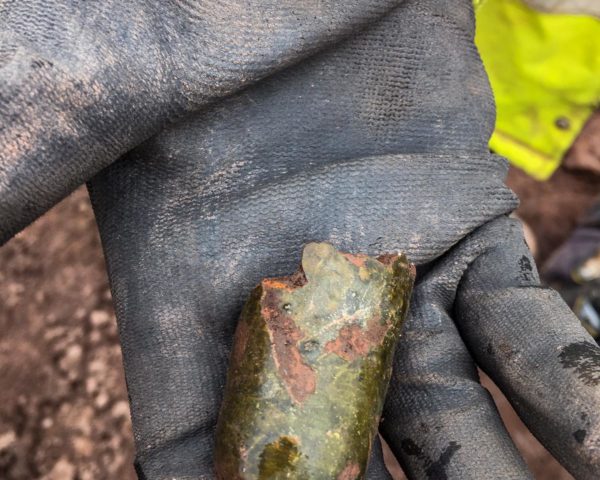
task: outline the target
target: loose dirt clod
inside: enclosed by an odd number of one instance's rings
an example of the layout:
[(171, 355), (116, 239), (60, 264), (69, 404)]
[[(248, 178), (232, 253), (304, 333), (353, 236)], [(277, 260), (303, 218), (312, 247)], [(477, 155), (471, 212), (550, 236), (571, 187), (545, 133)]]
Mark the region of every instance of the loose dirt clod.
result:
[(264, 480), (325, 478), (356, 480), (364, 477), (372, 441), (377, 429), (390, 376), (393, 352), (407, 308), (415, 273), (413, 268), (403, 255), (386, 255), (378, 258), (340, 253), (327, 243), (311, 243), (304, 247), (301, 270), (290, 277), (263, 280), (253, 292), (243, 310), (236, 334), (222, 409), (218, 424), (215, 457), (217, 475), (221, 480), (244, 479)]

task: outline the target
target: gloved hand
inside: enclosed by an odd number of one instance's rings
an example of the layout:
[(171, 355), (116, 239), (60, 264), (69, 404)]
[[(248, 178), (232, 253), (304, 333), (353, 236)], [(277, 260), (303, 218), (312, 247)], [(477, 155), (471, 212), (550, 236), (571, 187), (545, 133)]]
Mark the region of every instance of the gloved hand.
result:
[[(402, 249), (419, 268), (408, 322), (398, 348), (381, 431), (411, 478), (528, 478), (528, 472), (504, 428), (488, 392), (477, 382), (476, 363), (500, 386), (530, 429), (578, 479), (600, 476), (600, 352), (555, 292), (542, 288), (518, 224), (505, 216), (517, 205), (513, 194), (503, 185), (506, 163), (486, 150), (494, 119), (492, 96), (473, 42), (473, 22), (470, 1), (433, 0), (324, 2), (199, 3), (182, 0), (175, 5), (77, 6), (54, 10), (45, 5), (24, 14), (24, 4), (9, 5), (8, 51), (2, 72), (0, 195), (0, 231), (3, 241), (81, 182), (87, 179), (103, 242), (120, 330), (136, 440), (138, 474), (145, 479), (211, 479), (213, 436), (235, 323), (246, 296), (262, 277), (292, 273), (298, 264), (303, 242), (327, 240), (343, 250), (374, 254)], [(388, 479), (376, 444), (367, 478)]]

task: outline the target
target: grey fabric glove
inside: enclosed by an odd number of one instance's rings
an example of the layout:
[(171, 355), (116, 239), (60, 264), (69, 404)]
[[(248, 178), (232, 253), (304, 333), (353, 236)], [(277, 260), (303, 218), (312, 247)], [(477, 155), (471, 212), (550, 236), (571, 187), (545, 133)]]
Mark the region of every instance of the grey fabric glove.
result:
[[(473, 20), (470, 1), (431, 0), (396, 2), (366, 1), (342, 2), (179, 3), (129, 7), (71, 6), (51, 21), (39, 14), (17, 12), (24, 6), (10, 4), (8, 48), (1, 76), (2, 160), (0, 164), (0, 234), (5, 240), (81, 182), (87, 179), (103, 242), (120, 329), (136, 441), (138, 474), (145, 479), (211, 479), (213, 435), (235, 322), (249, 290), (263, 277), (290, 273), (297, 267), (302, 243), (324, 239), (345, 250), (376, 254), (400, 249), (418, 266), (418, 277), (404, 336), (399, 345), (381, 429), (410, 478), (526, 478), (530, 475), (508, 436), (488, 393), (477, 381), (476, 363), (499, 384), (529, 428), (578, 479), (600, 476), (600, 352), (556, 294), (539, 286), (538, 276), (518, 226), (506, 216), (517, 203), (503, 182), (507, 164), (486, 150), (494, 119), (491, 93), (473, 42)], [(375, 446), (368, 479), (389, 479)], [(65, 17), (71, 32), (88, 31), (85, 46), (77, 45), (78, 32), (54, 41)], [(28, 39), (19, 31), (33, 21), (46, 25)], [(82, 71), (89, 75), (79, 94), (76, 80), (64, 83), (61, 76), (77, 79)], [(28, 69), (27, 54), (53, 64)], [(79, 62), (93, 52), (96, 66)], [(102, 15), (74, 14), (102, 8)]]

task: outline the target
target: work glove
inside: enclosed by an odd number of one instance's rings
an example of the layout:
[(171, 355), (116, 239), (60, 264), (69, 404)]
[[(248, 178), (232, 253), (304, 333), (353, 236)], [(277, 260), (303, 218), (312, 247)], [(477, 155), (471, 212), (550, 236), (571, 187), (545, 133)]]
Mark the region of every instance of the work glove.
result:
[[(507, 217), (517, 200), (503, 182), (507, 163), (486, 150), (494, 121), (493, 99), (473, 41), (471, 0), (434, 0), (322, 2), (198, 2), (182, 0), (175, 3), (106, 2), (60, 5), (6, 3), (1, 96), (0, 233), (4, 241), (82, 182), (87, 180), (101, 235), (119, 324), (137, 451), (136, 468), (141, 479), (213, 479), (213, 438), (236, 321), (246, 297), (261, 278), (289, 274), (297, 268), (303, 243), (327, 240), (341, 250), (376, 254), (401, 250), (417, 265), (418, 275), (406, 325), (396, 353), (394, 368), (380, 430), (410, 478), (459, 479), (528, 478), (530, 474), (505, 430), (490, 395), (478, 382), (476, 364), (498, 384), (532, 432), (579, 479), (600, 476), (600, 351), (555, 292), (543, 288), (517, 222)], [(389, 479), (376, 442), (366, 478)]]

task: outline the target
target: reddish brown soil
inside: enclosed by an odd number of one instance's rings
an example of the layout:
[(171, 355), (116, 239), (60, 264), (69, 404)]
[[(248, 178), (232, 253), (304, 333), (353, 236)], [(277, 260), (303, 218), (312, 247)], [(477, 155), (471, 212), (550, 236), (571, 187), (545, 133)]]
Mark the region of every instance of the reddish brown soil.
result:
[(116, 326), (100, 245), (86, 191), (81, 189), (0, 249), (0, 478), (8, 480), (69, 480), (134, 479), (132, 435)]
[[(71, 480), (134, 479), (132, 437), (117, 332), (100, 245), (86, 192), (80, 189), (0, 250), (0, 478), (8, 480)], [(598, 177), (561, 170), (549, 183), (538, 183), (516, 171), (511, 171), (508, 182), (522, 197), (520, 216), (530, 223), (538, 242), (538, 258), (543, 260), (569, 233), (581, 213), (592, 203), (600, 184)], [(538, 479), (563, 479), (570, 478), (529, 433), (516, 416), (504, 398), (487, 379), (483, 383), (492, 391), (511, 434)]]
[(520, 218), (526, 222), (532, 230), (535, 236), (537, 245), (536, 259), (539, 264), (543, 263), (554, 250), (565, 241), (576, 225), (578, 220), (585, 212), (600, 196), (600, 176), (596, 175), (589, 171), (571, 170), (560, 168), (547, 182), (539, 182), (528, 176), (521, 171), (513, 168), (509, 172), (507, 183), (519, 196), (521, 204), (517, 212)]

